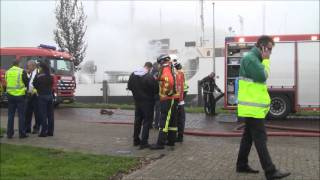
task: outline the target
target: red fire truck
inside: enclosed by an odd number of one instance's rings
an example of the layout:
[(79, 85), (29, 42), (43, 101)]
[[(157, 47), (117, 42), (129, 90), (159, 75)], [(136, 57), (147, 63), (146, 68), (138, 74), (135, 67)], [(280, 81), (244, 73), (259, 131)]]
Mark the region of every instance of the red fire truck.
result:
[[(283, 119), (290, 113), (292, 113), (302, 109), (307, 110), (320, 110), (319, 105), (320, 98), (319, 95), (319, 66), (320, 34), (308, 34), (306, 35), (273, 35), (272, 38), (274, 39), (275, 43), (270, 59), (270, 76), (267, 82), (269, 89), (269, 93), (271, 97), (271, 103), (269, 117), (275, 119)], [(226, 37), (225, 42), (225, 90), (224, 105), (226, 109), (235, 109), (237, 102), (237, 77), (239, 76), (240, 60), (255, 44), (259, 36), (240, 36), (238, 37)]]
[[(0, 56), (1, 54), (0, 63), (0, 84), (2, 88), (4, 84), (4, 79), (5, 71), (10, 68), (13, 61), (17, 60), (21, 62), (20, 65), (22, 68), (26, 68), (27, 61), (32, 60), (37, 62), (44, 61), (49, 64), (51, 68), (51, 72), (54, 78), (54, 82), (53, 87), (55, 99), (55, 105), (58, 105), (60, 103), (70, 103), (74, 101), (74, 96), (76, 85), (74, 74), (74, 67), (71, 55), (66, 52), (61, 51), (57, 51), (55, 46), (41, 45), (37, 47), (20, 47), (0, 48)], [(0, 98), (0, 102), (5, 102), (6, 98), (5, 93), (1, 90)]]

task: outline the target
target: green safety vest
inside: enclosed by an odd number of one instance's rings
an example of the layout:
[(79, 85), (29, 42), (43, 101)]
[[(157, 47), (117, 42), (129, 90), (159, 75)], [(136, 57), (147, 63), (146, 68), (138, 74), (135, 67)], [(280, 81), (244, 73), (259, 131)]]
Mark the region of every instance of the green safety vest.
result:
[(5, 77), (7, 84), (6, 89), (7, 93), (13, 96), (21, 96), (25, 95), (26, 88), (23, 82), (22, 75), (24, 70), (18, 67), (14, 66), (7, 71), (6, 72)]
[[(268, 112), (269, 112), (270, 106), (270, 102), (271, 102), (266, 83), (258, 82), (254, 82), (253, 79), (241, 76), (239, 78), (238, 103), (238, 116), (241, 117), (250, 117), (255, 118), (264, 119)], [(266, 76), (268, 76), (270, 72), (270, 63), (268, 59), (266, 59), (262, 61), (262, 62)]]

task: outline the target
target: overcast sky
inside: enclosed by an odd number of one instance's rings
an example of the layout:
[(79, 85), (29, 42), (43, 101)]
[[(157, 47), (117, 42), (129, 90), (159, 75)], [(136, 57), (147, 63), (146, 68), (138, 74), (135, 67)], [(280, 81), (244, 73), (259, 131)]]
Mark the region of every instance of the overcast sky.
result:
[[(132, 2), (128, 1), (95, 1), (84, 1), (85, 10), (88, 17), (87, 22), (88, 26), (86, 37), (88, 44), (88, 50), (86, 60), (95, 60), (99, 66), (100, 70), (129, 70), (146, 60), (146, 42), (152, 39), (171, 38), (171, 49), (179, 49), (183, 47), (185, 41), (198, 41), (200, 37), (200, 12), (199, 1), (136, 1)], [(241, 33), (240, 30), (239, 15), (243, 17), (243, 31), (244, 35), (261, 35), (263, 31), (262, 27), (262, 11), (264, 5), (265, 9), (265, 30), (266, 34), (300, 34), (319, 33), (319, 1), (268, 1), (264, 2), (232, 1), (215, 1), (215, 16), (216, 38), (217, 46), (222, 46), (225, 35), (228, 35), (228, 27), (232, 26), (235, 31), (236, 35)], [(17, 1), (1, 0), (1, 47), (16, 46), (36, 46), (41, 43), (54, 44), (53, 37), (53, 32), (56, 23), (54, 13), (56, 1)], [(210, 41), (207, 46), (210, 46), (212, 41), (212, 26), (213, 22), (212, 17), (213, 10), (212, 5), (212, 1), (204, 1), (205, 38)]]

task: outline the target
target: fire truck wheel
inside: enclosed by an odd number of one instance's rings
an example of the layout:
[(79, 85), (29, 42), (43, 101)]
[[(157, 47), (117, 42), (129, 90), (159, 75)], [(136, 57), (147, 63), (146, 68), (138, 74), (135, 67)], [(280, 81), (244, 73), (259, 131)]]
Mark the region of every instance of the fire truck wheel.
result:
[(271, 95), (271, 99), (270, 110), (268, 115), (268, 119), (277, 119), (282, 120), (286, 119), (286, 117), (290, 112), (290, 102), (289, 98), (285, 95)]

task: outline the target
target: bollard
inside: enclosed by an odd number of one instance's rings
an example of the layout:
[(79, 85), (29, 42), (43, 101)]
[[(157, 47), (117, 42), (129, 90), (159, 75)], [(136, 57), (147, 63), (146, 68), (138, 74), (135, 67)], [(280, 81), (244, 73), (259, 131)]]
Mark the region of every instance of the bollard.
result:
[(102, 84), (103, 98), (103, 103), (107, 103), (108, 105), (108, 93), (109, 89), (107, 80), (103, 80)]

